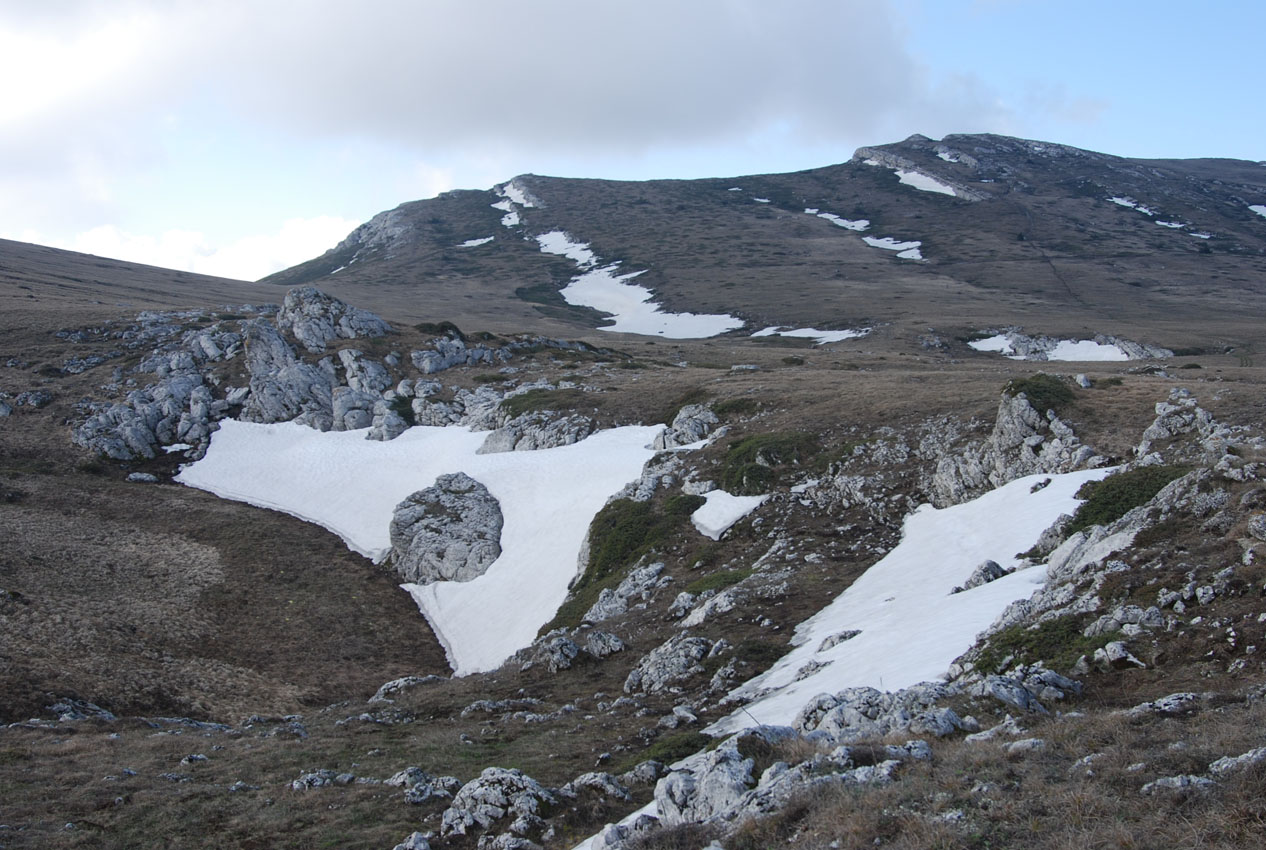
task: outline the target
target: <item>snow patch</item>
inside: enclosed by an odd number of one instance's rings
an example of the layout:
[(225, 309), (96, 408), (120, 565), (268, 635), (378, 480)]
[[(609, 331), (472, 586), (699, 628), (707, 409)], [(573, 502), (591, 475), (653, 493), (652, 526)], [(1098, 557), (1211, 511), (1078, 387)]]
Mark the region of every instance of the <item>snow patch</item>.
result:
[(487, 237), (470, 239), (463, 242), (457, 247), (476, 247), (491, 242), (496, 238), (493, 236), (489, 236)]
[(704, 494), (705, 504), (692, 513), (691, 521), (700, 533), (714, 540), (719, 540), (726, 530), (753, 511), (769, 498), (769, 495), (749, 496), (736, 496), (719, 489), (715, 489)]
[(1110, 197), (1108, 200), (1119, 205), (1136, 210), (1150, 216), (1155, 216), (1155, 211), (1150, 208), (1138, 203), (1131, 199), (1126, 197)]
[(909, 185), (918, 190), (957, 196), (956, 190), (952, 187), (923, 172), (904, 170), (895, 170), (901, 184)]
[(1249, 205), (1248, 209), (1256, 213), (1261, 216), (1266, 217), (1266, 205)]
[(583, 273), (573, 279), (560, 293), (567, 303), (592, 308), (611, 315), (613, 321), (599, 330), (657, 336), (676, 339), (712, 337), (742, 327), (745, 321), (730, 315), (679, 313), (666, 313), (654, 302), (651, 289), (627, 282), (642, 274), (645, 270), (619, 274), (620, 262), (598, 267), (598, 259), (587, 243), (576, 241), (563, 231), (552, 231), (535, 237), (543, 252), (561, 255), (571, 259)]
[(457, 675), (490, 670), (531, 642), (561, 604), (578, 569), (578, 553), (591, 520), (610, 495), (638, 476), (643, 464), (656, 453), (647, 447), (663, 426), (627, 426), (600, 432), (576, 444), (537, 451), (476, 454), (488, 434), (461, 427), (414, 427), (388, 442), (365, 440), (365, 431), (321, 432), (291, 422), (267, 425), (225, 420), (214, 435), (204, 459), (185, 467), (174, 480), (228, 498), (284, 512), (323, 526), (341, 537), (352, 550), (379, 562), (390, 552), (389, 525), (396, 505), (410, 494), (432, 484), (438, 475), (461, 471), (484, 484), (499, 501), (504, 518), (501, 555), (483, 576), (471, 581), (406, 586), (439, 638)]
[(753, 197), (752, 200), (757, 203), (766, 204), (771, 203), (770, 199), (757, 197)]
[[(1030, 596), (1045, 580), (1045, 567), (1027, 568), (971, 590), (952, 594), (981, 562), (990, 558), (1005, 567), (1020, 566), (1014, 553), (1027, 550), (1053, 521), (1077, 508), (1076, 490), (1084, 483), (1107, 476), (1113, 469), (1098, 469), (1057, 475), (1036, 475), (1018, 479), (970, 502), (939, 510), (925, 504), (905, 518), (902, 541), (818, 614), (798, 626), (792, 641), (795, 647), (768, 671), (737, 688), (730, 697), (750, 696), (774, 690), (704, 730), (712, 734), (729, 733), (756, 723), (789, 725), (801, 708), (817, 694), (836, 692), (848, 687), (869, 686), (891, 691), (941, 677), (950, 665), (1011, 602)], [(823, 639), (844, 630), (861, 630), (856, 637), (819, 652)], [(826, 664), (801, 680), (795, 679), (812, 661)], [(1047, 478), (1051, 484), (1034, 492), (1033, 485)]]
[(903, 242), (890, 237), (879, 238), (867, 236), (862, 239), (870, 246), (886, 250), (896, 251), (899, 258), (921, 260), (922, 256), (920, 251), (921, 241), (907, 241)]
[(1129, 359), (1125, 351), (1116, 345), (1099, 343), (1092, 340), (1061, 340), (1052, 351), (1048, 352), (1047, 359), (1053, 361), (1125, 361)]
[(509, 200), (518, 205), (525, 208), (535, 208), (536, 204), (528, 196), (525, 189), (514, 181), (510, 181), (502, 186), (498, 193)]
[(866, 219), (852, 220), (846, 219), (832, 213), (806, 209), (805, 212), (826, 220), (835, 224), (840, 227), (859, 232), (868, 229), (870, 221)]
[(752, 337), (778, 336), (815, 339), (818, 345), (866, 336), (870, 332), (870, 328), (842, 330), (822, 330), (811, 328), (783, 329), (778, 326), (770, 326), (751, 334)]
[(1173, 229), (1181, 229), (1187, 225), (1182, 222), (1158, 220), (1154, 223), (1160, 226)]

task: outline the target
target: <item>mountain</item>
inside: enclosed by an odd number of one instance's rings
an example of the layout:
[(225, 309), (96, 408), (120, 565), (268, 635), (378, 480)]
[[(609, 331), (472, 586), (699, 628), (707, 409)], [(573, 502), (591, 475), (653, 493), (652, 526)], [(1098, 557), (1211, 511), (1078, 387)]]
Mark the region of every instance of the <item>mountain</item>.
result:
[(1266, 837), (1262, 795), (1266, 557), (1266, 374), (1257, 362), (1266, 252), (1266, 183), (1260, 162), (1133, 160), (1000, 136), (915, 137), (800, 174), (636, 183), (521, 176), (485, 192), (458, 191), (377, 215), (324, 255), (255, 283), (209, 278), (5, 241), (0, 248), (0, 847), (729, 848), (1260, 846)]
[[(1261, 312), (1266, 254), (1266, 219), (1251, 209), (1266, 197), (1266, 171), (1260, 163), (1226, 160), (1132, 160), (1059, 145), (988, 135), (957, 135), (935, 142), (918, 135), (896, 144), (860, 149), (848, 163), (803, 172), (721, 179), (627, 182), (523, 176), (491, 191), (456, 191), (381, 213), (323, 256), (264, 279), (285, 286), (311, 282), (373, 309), (399, 309), (420, 319), (470, 317), (477, 326), (510, 330), (547, 319), (570, 326), (598, 326), (600, 318), (565, 303), (555, 294), (576, 272), (564, 258), (542, 253), (534, 237), (559, 229), (589, 246), (604, 264), (618, 261), (670, 311), (737, 314), (754, 328), (830, 321), (841, 327), (881, 323), (920, 323), (930, 311), (942, 324), (1020, 324), (1047, 333), (1147, 330), (1178, 335), (1177, 345), (1222, 342), (1253, 329), (1245, 314)], [(922, 260), (906, 260), (863, 242), (866, 237), (918, 243)], [(1194, 312), (1219, 323), (1197, 335), (1184, 317)], [(863, 232), (840, 227), (823, 214), (869, 223)], [(462, 243), (493, 238), (472, 248)]]

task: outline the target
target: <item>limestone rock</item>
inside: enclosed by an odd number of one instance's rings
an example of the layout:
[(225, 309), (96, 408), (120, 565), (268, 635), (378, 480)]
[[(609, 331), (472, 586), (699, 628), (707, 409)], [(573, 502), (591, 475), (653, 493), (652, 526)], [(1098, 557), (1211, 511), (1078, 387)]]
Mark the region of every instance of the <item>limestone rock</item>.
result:
[(467, 783), (457, 792), (450, 807), (443, 812), (441, 823), (441, 834), (445, 836), (464, 835), (475, 829), (486, 830), (496, 822), (508, 817), (515, 817), (515, 822), (532, 817), (538, 818), (551, 806), (557, 804), (557, 798), (535, 780), (516, 769), (490, 767), (484, 769), (478, 778)]
[(586, 438), (596, 430), (596, 423), (589, 417), (578, 415), (555, 418), (545, 412), (534, 412), (519, 416), (489, 434), (477, 453), (484, 454), (511, 451), (524, 451), (544, 449), (573, 444)]
[(607, 588), (601, 592), (598, 599), (583, 617), (583, 622), (596, 623), (626, 613), (631, 603), (649, 599), (654, 590), (665, 584), (660, 578), (665, 567), (664, 563), (660, 562), (633, 570), (614, 590)]
[(643, 657), (625, 681), (624, 688), (625, 693), (643, 692), (648, 693), (660, 693), (673, 684), (704, 671), (701, 662), (712, 647), (712, 642), (705, 638), (680, 634), (670, 639)]
[(802, 734), (817, 731), (824, 733), (839, 745), (864, 738), (880, 738), (892, 733), (907, 731), (941, 737), (957, 729), (965, 729), (966, 725), (952, 709), (937, 706), (936, 702), (950, 695), (952, 690), (939, 683), (926, 683), (894, 692), (882, 692), (870, 687), (852, 687), (834, 694), (822, 694), (807, 703), (799, 712), (794, 722), (794, 728)]
[(956, 593), (971, 589), (993, 581), (1008, 574), (1006, 570), (993, 560), (986, 560), (976, 567), (965, 583), (961, 586), (953, 589), (952, 593)]
[(390, 527), (393, 563), (401, 578), (409, 582), (425, 584), (437, 581), (468, 581), (484, 573), (500, 554), (500, 536), (503, 520), (499, 504), (486, 487), (462, 472), (439, 476), (432, 487), (416, 492), (397, 505)]
[(289, 331), (311, 353), (323, 353), (328, 343), (336, 339), (351, 339), (383, 336), (392, 330), (387, 323), (371, 312), (351, 306), (311, 286), (291, 288), (286, 294), (276, 320), (278, 328)]
[(242, 323), (245, 339), (247, 368), (250, 374), (250, 392), (241, 414), (242, 421), (266, 423), (289, 421), (297, 419), (319, 430), (329, 430), (333, 425), (332, 391), (338, 382), (331, 362), (329, 369), (299, 361), (288, 344), (276, 329), (262, 319)]
[(719, 419), (707, 405), (699, 404), (689, 404), (679, 410), (668, 427), (655, 438), (652, 447), (660, 450), (678, 447), (695, 443), (705, 438), (719, 423)]

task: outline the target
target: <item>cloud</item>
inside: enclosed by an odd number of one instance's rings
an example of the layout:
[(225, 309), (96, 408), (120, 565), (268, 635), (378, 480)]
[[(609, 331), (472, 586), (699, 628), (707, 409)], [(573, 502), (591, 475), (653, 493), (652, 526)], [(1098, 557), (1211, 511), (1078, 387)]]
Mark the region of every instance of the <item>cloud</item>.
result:
[(216, 276), (245, 280), (254, 280), (319, 255), (345, 237), (359, 223), (334, 216), (287, 220), (275, 233), (244, 237), (223, 245), (212, 245), (202, 232), (172, 229), (158, 236), (130, 233), (111, 225), (101, 225), (64, 240), (29, 230), (4, 237), (111, 258)]

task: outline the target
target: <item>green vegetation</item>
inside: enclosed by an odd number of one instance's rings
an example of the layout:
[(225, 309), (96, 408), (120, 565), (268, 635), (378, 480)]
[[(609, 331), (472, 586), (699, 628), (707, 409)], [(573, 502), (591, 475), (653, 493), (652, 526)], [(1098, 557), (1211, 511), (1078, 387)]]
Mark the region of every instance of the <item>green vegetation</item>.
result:
[(684, 588), (685, 592), (696, 594), (702, 593), (710, 590), (719, 591), (734, 585), (751, 576), (754, 570), (750, 569), (723, 570), (703, 576), (690, 583)]
[(678, 494), (665, 501), (662, 510), (656, 510), (652, 502), (639, 502), (628, 499), (615, 500), (599, 511), (589, 526), (589, 559), (586, 569), (553, 619), (541, 629), (542, 634), (555, 628), (576, 626), (604, 589), (618, 584), (633, 564), (659, 546), (688, 520), (689, 515), (706, 501), (700, 496)]
[(669, 764), (710, 747), (720, 740), (698, 731), (681, 731), (661, 736), (645, 749), (632, 755), (626, 763), (619, 766), (621, 770), (626, 770), (646, 760), (654, 760)]
[(475, 383), (482, 384), (488, 384), (501, 382), (505, 380), (505, 377), (499, 373), (483, 373), (474, 375), (472, 379)]
[(731, 419), (737, 417), (752, 415), (759, 409), (760, 405), (756, 400), (749, 398), (734, 398), (719, 402), (712, 406), (713, 413), (721, 419)]
[(801, 432), (780, 432), (754, 435), (740, 440), (730, 446), (723, 463), (721, 477), (723, 489), (731, 493), (743, 495), (755, 495), (768, 492), (777, 480), (778, 474), (784, 467), (797, 465), (815, 455), (820, 450), (814, 436)]
[(1005, 386), (1003, 392), (1013, 397), (1023, 393), (1035, 410), (1043, 413), (1049, 409), (1057, 411), (1074, 400), (1074, 394), (1071, 388), (1060, 378), (1043, 373), (1039, 373), (1030, 377), (1022, 379), (1014, 379)]
[(1148, 466), (1120, 472), (1098, 481), (1087, 482), (1078, 491), (1077, 496), (1085, 500), (1076, 511), (1066, 531), (1070, 535), (1094, 525), (1105, 525), (1119, 519), (1132, 509), (1148, 502), (1165, 486), (1188, 471), (1186, 467), (1176, 466)]
[(405, 396), (398, 396), (390, 402), (390, 409), (402, 417), (409, 426), (413, 426), (417, 424), (412, 406), (412, 399)]
[(499, 406), (512, 418), (531, 412), (546, 410), (575, 409), (585, 396), (584, 392), (578, 389), (536, 389), (504, 399)]
[(1179, 367), (1181, 369), (1202, 369), (1202, 366), (1198, 363), (1186, 363)]
[(976, 659), (976, 669), (985, 673), (993, 673), (1006, 662), (1009, 666), (1040, 661), (1057, 671), (1070, 669), (1082, 655), (1088, 655), (1120, 636), (1116, 632), (1101, 634), (1087, 639), (1082, 633), (1089, 620), (1085, 615), (1073, 615), (1052, 619), (1032, 628), (1016, 625), (1007, 628), (990, 637)]
[(466, 341), (466, 335), (455, 324), (450, 321), (442, 321), (440, 322), (424, 322), (414, 325), (415, 329), (424, 333), (436, 336), (446, 336)]
[(791, 366), (797, 366), (804, 365), (806, 361), (801, 357), (792, 355), (790, 356), (783, 357), (781, 361), (784, 365)]
[(1121, 386), (1124, 382), (1122, 378), (1118, 376), (1113, 376), (1099, 380), (1097, 380), (1092, 384), (1095, 389)]

